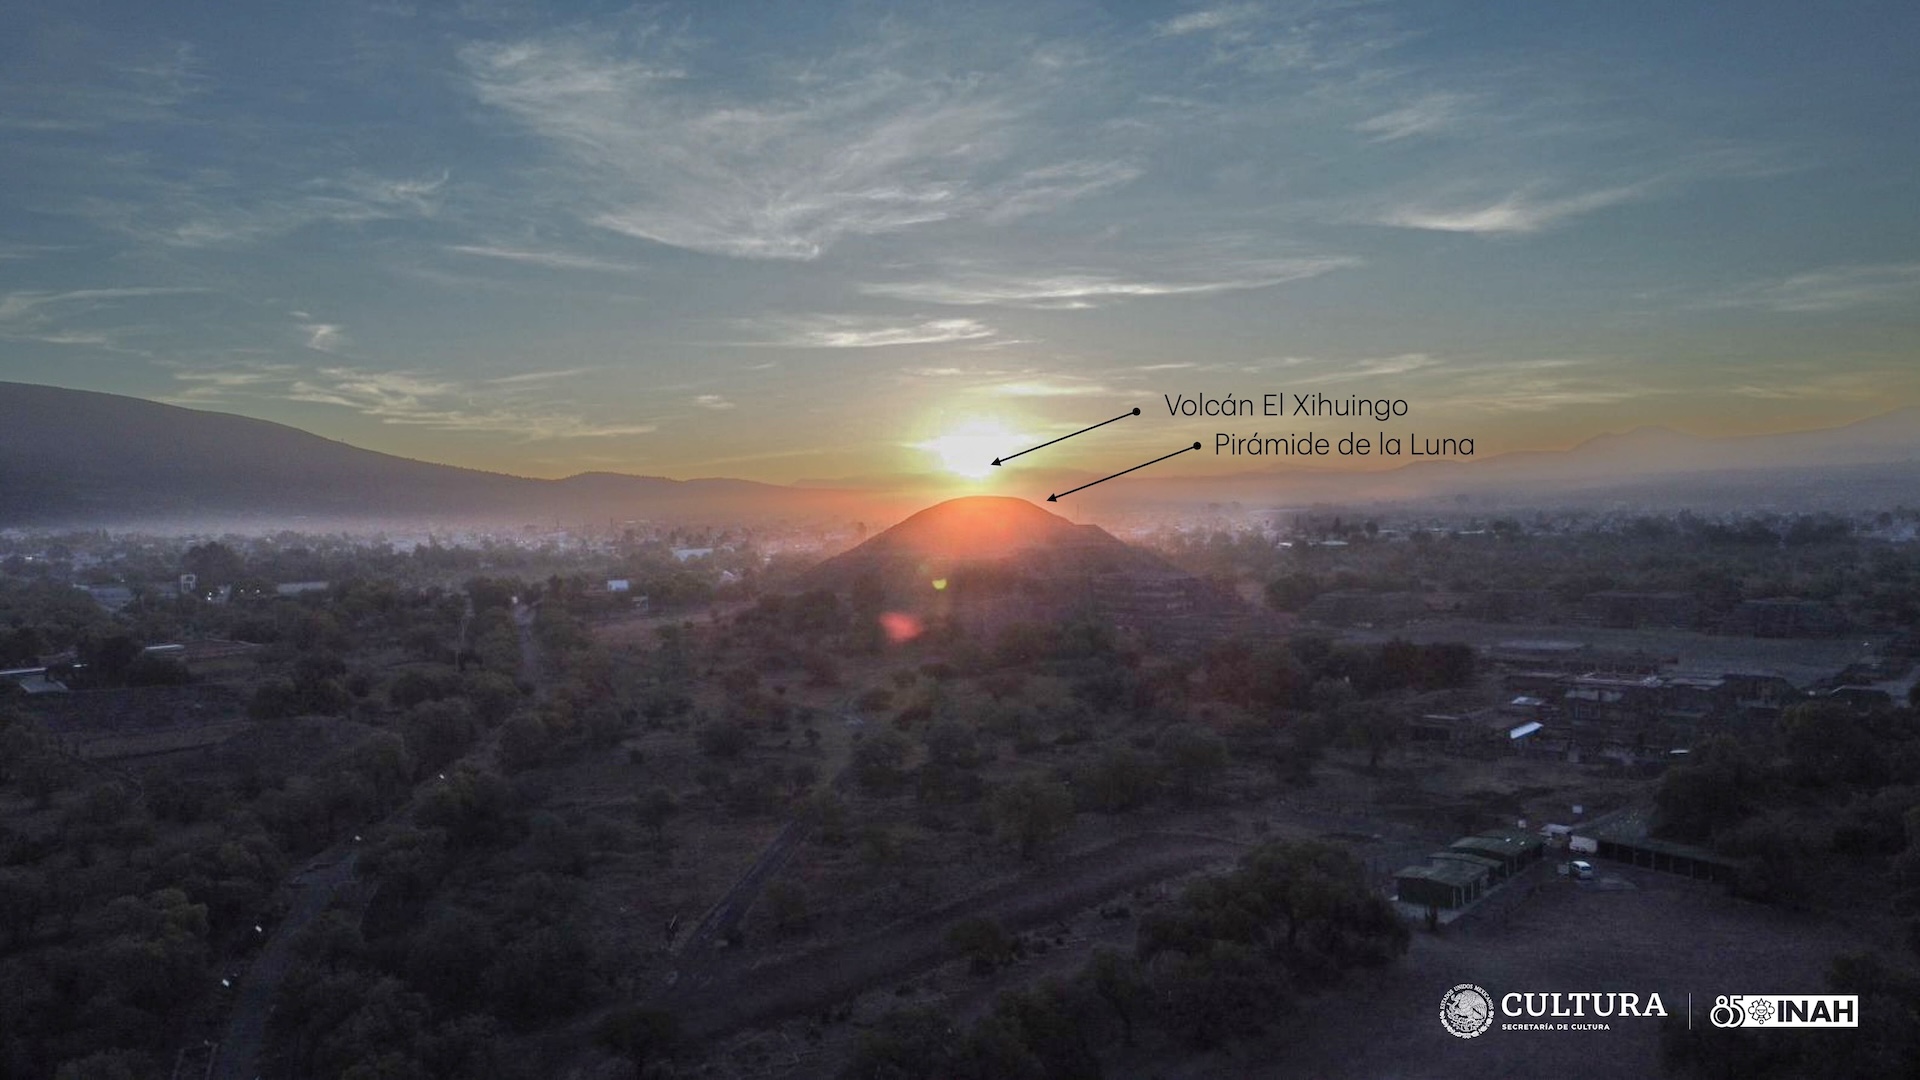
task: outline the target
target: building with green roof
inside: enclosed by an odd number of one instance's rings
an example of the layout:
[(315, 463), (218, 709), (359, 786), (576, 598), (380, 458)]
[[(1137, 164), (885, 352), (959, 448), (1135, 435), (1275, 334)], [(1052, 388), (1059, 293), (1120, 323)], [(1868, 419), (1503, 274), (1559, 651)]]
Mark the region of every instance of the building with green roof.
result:
[(1458, 908), (1477, 900), (1489, 887), (1489, 871), (1487, 867), (1465, 860), (1442, 860), (1431, 864), (1405, 867), (1394, 874), (1398, 899), (1405, 903), (1438, 908)]

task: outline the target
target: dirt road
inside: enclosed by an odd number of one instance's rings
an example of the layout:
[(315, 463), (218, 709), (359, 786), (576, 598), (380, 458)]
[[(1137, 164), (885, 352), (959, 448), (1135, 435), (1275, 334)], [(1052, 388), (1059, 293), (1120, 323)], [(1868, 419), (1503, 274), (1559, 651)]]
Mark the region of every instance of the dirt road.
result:
[(254, 1080), (258, 1075), (258, 1063), (275, 997), (293, 959), (293, 945), (299, 934), (327, 907), (337, 889), (352, 880), (358, 851), (337, 849), (310, 862), (291, 882), (297, 891), (287, 914), (242, 976), (211, 1076), (219, 1080)]
[(1149, 834), (1123, 839), (1062, 858), (1023, 877), (903, 921), (867, 937), (789, 959), (757, 965), (747, 958), (725, 958), (680, 981), (656, 1004), (679, 1014), (685, 1033), (702, 1040), (738, 1029), (817, 1012), (875, 985), (904, 977), (947, 958), (946, 931), (955, 921), (976, 916), (993, 918), (1012, 931), (1028, 929), (1063, 917), (1140, 886), (1236, 858), (1245, 846), (1231, 841), (1186, 835)]

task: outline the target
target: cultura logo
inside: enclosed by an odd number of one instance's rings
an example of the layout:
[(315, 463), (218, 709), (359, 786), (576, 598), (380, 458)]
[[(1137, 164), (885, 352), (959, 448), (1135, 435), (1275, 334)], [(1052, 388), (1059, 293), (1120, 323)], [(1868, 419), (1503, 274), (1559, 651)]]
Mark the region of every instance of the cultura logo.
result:
[(1612, 1031), (1612, 1022), (1626, 1018), (1662, 1018), (1668, 1015), (1660, 994), (1615, 991), (1595, 992), (1509, 992), (1496, 997), (1480, 985), (1464, 983), (1454, 986), (1443, 995), (1440, 1014), (1443, 1025), (1455, 1036), (1471, 1039), (1496, 1026), (1496, 1017), (1509, 1018), (1497, 1023), (1502, 1031)]
[(1851, 995), (1730, 995), (1716, 997), (1714, 1006), (1709, 1010), (1709, 1020), (1714, 1026), (1724, 1028), (1747, 1027), (1858, 1027), (1858, 997)]
[(1476, 984), (1457, 984), (1443, 995), (1439, 1016), (1443, 1025), (1452, 1034), (1461, 1038), (1473, 1038), (1485, 1032), (1493, 1022), (1493, 1000), (1486, 990)]

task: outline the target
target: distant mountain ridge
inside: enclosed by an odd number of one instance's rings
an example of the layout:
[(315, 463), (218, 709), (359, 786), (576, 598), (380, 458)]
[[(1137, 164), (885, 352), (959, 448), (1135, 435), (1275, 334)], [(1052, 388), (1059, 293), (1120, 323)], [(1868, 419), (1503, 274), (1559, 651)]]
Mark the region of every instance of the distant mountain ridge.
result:
[(559, 518), (568, 522), (646, 519), (733, 521), (844, 516), (859, 513), (867, 500), (843, 491), (797, 489), (728, 478), (690, 481), (594, 472), (552, 481), (434, 464), (366, 450), (277, 423), (116, 395), (0, 381), (0, 527), (286, 521), (311, 526), (435, 521), (515, 524)]
[[(733, 479), (676, 479), (589, 472), (559, 480), (535, 479), (429, 463), (370, 451), (284, 425), (110, 394), (0, 381), (0, 527), (341, 528), (460, 524), (601, 523), (641, 519), (673, 522), (886, 521), (907, 508), (903, 497), (823, 485), (786, 486)], [(1770, 435), (1707, 437), (1650, 427), (1592, 438), (1568, 450), (1515, 452), (1467, 460), (1439, 460), (1372, 472), (1294, 466), (1281, 459), (1228, 475), (1141, 475), (1074, 495), (1073, 512), (1081, 518), (1184, 510), (1227, 501), (1260, 506), (1473, 499), (1475, 505), (1632, 505), (1648, 507), (1840, 508), (1911, 503), (1920, 497), (1920, 408), (1905, 408), (1839, 427)], [(1036, 495), (1058, 481), (1061, 489), (1089, 478), (1070, 469), (1025, 472)]]
[(1763, 505), (1785, 508), (1803, 504), (1831, 508), (1912, 502), (1920, 492), (1920, 408), (1908, 407), (1832, 428), (1743, 436), (1700, 436), (1652, 426), (1596, 436), (1565, 450), (1525, 450), (1484, 457), (1416, 462), (1393, 468), (1358, 473), (1322, 466), (1288, 467), (1286, 461), (1272, 462), (1267, 470), (1180, 479), (1165, 477), (1143, 478), (1126, 491), (1098, 491), (1076, 497), (1099, 516), (1119, 508), (1123, 496), (1144, 503), (1252, 502), (1273, 505), (1421, 500), (1469, 496), (1517, 505), (1559, 505), (1621, 502), (1652, 507)]

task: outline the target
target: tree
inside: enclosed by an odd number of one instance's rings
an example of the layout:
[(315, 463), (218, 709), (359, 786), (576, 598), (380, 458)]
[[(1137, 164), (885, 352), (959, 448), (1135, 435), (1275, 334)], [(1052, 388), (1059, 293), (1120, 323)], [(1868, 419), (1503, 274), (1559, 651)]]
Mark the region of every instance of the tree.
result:
[(458, 848), (470, 848), (499, 842), (508, 835), (514, 823), (515, 795), (506, 782), (495, 773), (471, 771), (463, 768), (446, 781), (435, 784), (420, 806), (417, 819), (423, 827), (445, 829), (449, 845)]
[(0, 933), (5, 933), (0, 942), (8, 949), (23, 941), (32, 939), (35, 927), (42, 913), (46, 911), (51, 897), (45, 876), (40, 870), (30, 867), (0, 867)]
[(678, 1047), (681, 1038), (679, 1022), (674, 1015), (660, 1010), (628, 1005), (606, 1016), (595, 1029), (595, 1042), (633, 1063), (637, 1076), (644, 1077), (648, 1066), (652, 1063), (670, 1057)]
[(854, 746), (851, 756), (851, 765), (855, 781), (870, 794), (889, 794), (898, 790), (904, 778), (902, 770), (911, 748), (905, 737), (891, 730), (882, 730), (868, 734)]
[(987, 974), (1014, 958), (1015, 942), (998, 921), (986, 916), (975, 916), (956, 922), (949, 927), (946, 936), (948, 946), (969, 961), (970, 969), (975, 976)]
[(1073, 819), (1073, 799), (1069, 789), (1061, 784), (1028, 777), (997, 789), (992, 796), (991, 814), (1000, 838), (1015, 843), (1022, 859), (1031, 858), (1040, 846), (1065, 829)]
[(196, 587), (204, 593), (238, 582), (245, 573), (245, 564), (241, 556), (230, 547), (218, 541), (210, 541), (187, 548), (181, 559), (182, 572), (196, 575)]
[(1089, 1034), (1086, 1007), (1089, 1001), (1058, 980), (1049, 979), (1028, 990), (1004, 992), (996, 1001), (995, 1015), (1015, 1033), (1022, 1043), (1041, 1064), (1046, 1076), (1060, 1080), (1101, 1080), (1103, 1071)]
[(814, 792), (806, 801), (801, 810), (801, 817), (817, 834), (821, 842), (830, 846), (843, 846), (851, 840), (848, 831), (848, 814), (844, 801), (829, 787)]
[(1212, 731), (1192, 725), (1182, 725), (1166, 729), (1156, 741), (1156, 752), (1183, 799), (1192, 800), (1224, 769), (1229, 757), (1224, 742)]
[(1313, 575), (1302, 573), (1289, 573), (1275, 579), (1266, 586), (1265, 594), (1268, 605), (1276, 610), (1292, 612), (1297, 611), (1313, 600), (1320, 593), (1322, 586)]
[(462, 689), (480, 723), (489, 728), (493, 727), (509, 717), (524, 696), (512, 678), (498, 672), (481, 670), (466, 676), (462, 684)]
[(1151, 801), (1159, 781), (1159, 770), (1152, 759), (1130, 748), (1118, 747), (1107, 750), (1096, 762), (1076, 772), (1074, 788), (1078, 799), (1085, 808), (1114, 813), (1135, 809)]
[(1871, 720), (1829, 702), (1811, 702), (1787, 708), (1779, 723), (1780, 740), (1788, 760), (1788, 772), (1793, 780), (1808, 787), (1855, 783), (1871, 783), (1884, 778), (1885, 747), (1871, 729)]
[(786, 772), (789, 793), (791, 797), (797, 798), (806, 794), (819, 782), (819, 770), (813, 762), (802, 761), (794, 764)]
[(421, 775), (442, 768), (466, 752), (478, 732), (478, 726), (471, 708), (464, 699), (450, 698), (425, 702), (410, 709), (400, 722), (399, 726)]
[(1356, 706), (1344, 710), (1348, 737), (1353, 744), (1368, 755), (1368, 770), (1377, 770), (1382, 756), (1399, 741), (1405, 726), (1403, 721), (1396, 713), (1381, 707)]
[(964, 769), (978, 766), (982, 760), (977, 738), (970, 727), (956, 720), (942, 720), (929, 726), (922, 737), (927, 753), (928, 762), (939, 766)]
[(656, 847), (665, 846), (665, 827), (679, 808), (672, 794), (663, 788), (654, 788), (641, 798), (636, 805), (636, 818), (649, 832)]
[(1737, 738), (1725, 734), (1711, 737), (1694, 750), (1687, 763), (1667, 770), (1656, 793), (1656, 833), (1685, 840), (1705, 841), (1749, 816), (1760, 795), (1761, 772)]
[(739, 724), (730, 720), (717, 720), (702, 724), (695, 737), (702, 752), (717, 759), (730, 760), (737, 758), (752, 744), (752, 736)]
[(960, 1078), (968, 1076), (957, 1067), (964, 1054), (964, 1038), (946, 1016), (928, 1007), (889, 1012), (873, 1027), (862, 1034), (850, 1061), (840, 1074), (843, 1080), (922, 1080), (926, 1078)]
[(553, 745), (553, 735), (544, 720), (536, 713), (530, 711), (517, 714), (501, 728), (498, 744), (498, 756), (501, 767), (508, 772), (519, 772), (542, 764)]
[(1121, 1026), (1124, 1044), (1129, 1047), (1135, 1046), (1135, 1020), (1149, 1000), (1143, 973), (1137, 961), (1115, 950), (1101, 948), (1096, 950), (1078, 977), (1088, 990), (1110, 1009)]
[(767, 914), (776, 932), (784, 934), (790, 933), (804, 926), (811, 916), (806, 889), (794, 881), (777, 881), (769, 886), (766, 893)]
[(129, 671), (142, 653), (142, 645), (123, 632), (84, 639), (76, 650), (79, 664), (84, 666), (84, 679), (89, 685), (104, 686), (118, 686), (123, 684)]
[(1210, 1049), (1231, 1038), (1258, 1033), (1279, 1013), (1291, 1007), (1292, 993), (1283, 971), (1265, 962), (1245, 945), (1216, 940), (1204, 952), (1178, 955), (1156, 972), (1155, 984), (1158, 1000), (1158, 1019), (1172, 1035), (1196, 1049)]

